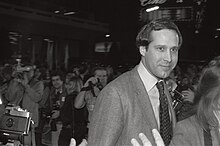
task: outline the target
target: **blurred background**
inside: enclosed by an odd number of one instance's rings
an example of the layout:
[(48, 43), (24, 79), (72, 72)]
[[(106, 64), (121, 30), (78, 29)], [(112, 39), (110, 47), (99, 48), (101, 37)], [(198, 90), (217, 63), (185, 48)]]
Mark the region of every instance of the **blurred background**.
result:
[(180, 53), (180, 63), (189, 62), (206, 62), (210, 59), (220, 54), (220, 45), (219, 36), (220, 28), (219, 9), (216, 0), (211, 1), (205, 0), (116, 0), (15, 0), (1, 0), (0, 5), (0, 16), (1, 20), (0, 27), (0, 64), (11, 63), (17, 58), (22, 58), (23, 61), (44, 65), (51, 69), (63, 68), (68, 69), (71, 65), (85, 61), (102, 62), (106, 64), (118, 65), (123, 64), (136, 64), (139, 60), (139, 54), (135, 45), (135, 39), (137, 32), (142, 25), (155, 18), (165, 17), (171, 19), (176, 22), (182, 32), (184, 41)]

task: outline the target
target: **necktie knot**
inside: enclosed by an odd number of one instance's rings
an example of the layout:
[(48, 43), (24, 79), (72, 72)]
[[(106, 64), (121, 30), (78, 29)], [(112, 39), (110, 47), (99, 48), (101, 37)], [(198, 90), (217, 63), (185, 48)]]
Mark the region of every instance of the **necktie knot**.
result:
[(161, 80), (157, 82), (156, 87), (157, 87), (160, 94), (161, 95), (165, 94), (164, 93), (164, 84), (162, 80)]

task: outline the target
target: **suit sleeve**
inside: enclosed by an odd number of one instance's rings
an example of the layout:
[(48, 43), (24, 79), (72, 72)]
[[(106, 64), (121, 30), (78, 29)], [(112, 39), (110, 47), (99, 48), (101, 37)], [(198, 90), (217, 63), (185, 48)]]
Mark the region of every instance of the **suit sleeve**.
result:
[(121, 134), (123, 127), (123, 110), (119, 93), (118, 93), (116, 88), (112, 88), (111, 86), (107, 86), (109, 87), (103, 89), (100, 93), (96, 101), (95, 107), (93, 113), (91, 122), (89, 126), (88, 145), (89, 146), (110, 146), (115, 145)]
[(26, 93), (28, 97), (34, 102), (39, 102), (42, 98), (44, 87), (43, 83), (44, 82), (40, 81), (38, 82), (32, 86), (30, 87), (31, 86), (26, 86), (25, 89), (26, 89), (25, 91), (25, 95)]

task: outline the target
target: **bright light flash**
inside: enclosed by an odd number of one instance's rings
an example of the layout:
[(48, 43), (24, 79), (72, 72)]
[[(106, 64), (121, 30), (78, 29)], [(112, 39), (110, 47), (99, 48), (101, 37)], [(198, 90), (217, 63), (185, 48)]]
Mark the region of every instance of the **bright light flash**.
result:
[(75, 14), (75, 12), (65, 12), (64, 15), (70, 15)]
[(154, 7), (146, 9), (146, 12), (149, 12), (154, 11), (160, 8), (158, 7), (160, 6), (154, 6)]

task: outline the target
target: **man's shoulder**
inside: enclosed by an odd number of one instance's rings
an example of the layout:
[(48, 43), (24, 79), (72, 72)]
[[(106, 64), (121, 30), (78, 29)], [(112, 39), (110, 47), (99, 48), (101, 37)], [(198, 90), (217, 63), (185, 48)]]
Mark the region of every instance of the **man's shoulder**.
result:
[(105, 90), (103, 91), (115, 90), (115, 89), (121, 92), (127, 92), (127, 90), (133, 89), (134, 86), (133, 86), (136, 82), (136, 78), (138, 77), (138, 73), (134, 71), (136, 70), (134, 69), (131, 70), (126, 72), (122, 74), (115, 79), (113, 80), (109, 83), (103, 88)]
[(42, 80), (34, 79), (32, 79), (30, 83), (30, 85), (34, 86), (34, 85), (38, 84), (37, 85), (43, 86), (44, 84)]
[(138, 73), (136, 68), (132, 68), (134, 69), (127, 71), (123, 73), (112, 81), (111, 82), (115, 83), (119, 83), (117, 82), (122, 83), (122, 81), (127, 81), (125, 80), (129, 81), (133, 76), (137, 76), (138, 74)]

